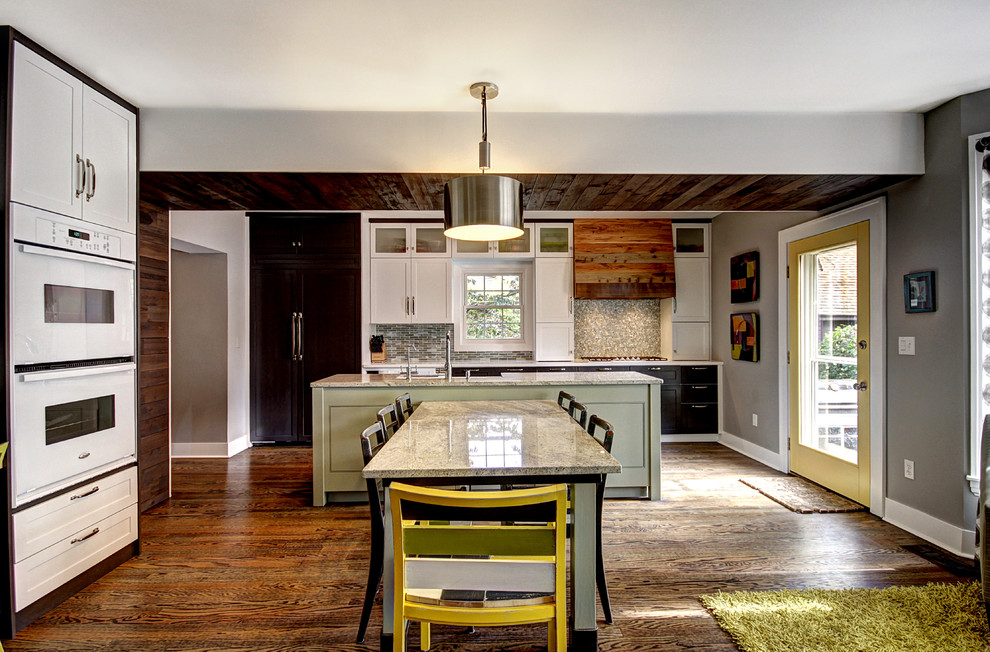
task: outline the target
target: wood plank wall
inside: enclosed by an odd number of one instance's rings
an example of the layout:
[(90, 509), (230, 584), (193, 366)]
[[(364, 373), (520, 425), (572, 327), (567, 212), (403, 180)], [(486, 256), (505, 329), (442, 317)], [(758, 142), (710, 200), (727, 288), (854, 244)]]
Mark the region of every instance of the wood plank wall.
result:
[(139, 510), (144, 511), (168, 498), (170, 470), (169, 437), (169, 210), (141, 201), (139, 209), (138, 244), (139, 271), (138, 294), (140, 328), (138, 345), (139, 393), (138, 441), (139, 469)]
[(665, 298), (675, 296), (674, 252), (671, 221), (651, 219), (585, 219), (574, 222), (574, 266), (575, 298), (612, 299)]

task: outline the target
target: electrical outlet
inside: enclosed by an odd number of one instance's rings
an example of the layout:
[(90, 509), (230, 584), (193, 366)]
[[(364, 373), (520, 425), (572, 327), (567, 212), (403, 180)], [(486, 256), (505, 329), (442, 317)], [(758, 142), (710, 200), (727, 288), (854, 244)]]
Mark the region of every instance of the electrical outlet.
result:
[(755, 412), (752, 415), (752, 425), (755, 427), (759, 426), (758, 425), (758, 416)]
[(905, 478), (915, 480), (915, 465), (914, 461), (908, 459), (904, 459), (904, 474)]

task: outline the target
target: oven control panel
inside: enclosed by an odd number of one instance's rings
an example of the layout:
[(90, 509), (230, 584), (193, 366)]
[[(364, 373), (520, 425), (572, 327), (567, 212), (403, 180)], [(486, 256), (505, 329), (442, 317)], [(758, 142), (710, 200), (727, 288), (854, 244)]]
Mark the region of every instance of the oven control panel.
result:
[(85, 253), (116, 258), (121, 258), (121, 241), (119, 237), (97, 229), (86, 229), (76, 228), (39, 217), (36, 221), (36, 238), (37, 243)]

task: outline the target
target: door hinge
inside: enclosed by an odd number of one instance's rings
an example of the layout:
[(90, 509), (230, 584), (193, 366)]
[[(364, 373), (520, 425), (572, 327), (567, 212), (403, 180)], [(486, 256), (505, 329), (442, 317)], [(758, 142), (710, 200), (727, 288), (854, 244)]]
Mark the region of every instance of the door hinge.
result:
[(790, 438), (788, 438), (787, 443), (787, 448), (789, 452), (791, 449), (791, 442)]
[(789, 276), (790, 268), (788, 264), (786, 267), (786, 278), (790, 279), (789, 278)]
[(790, 364), (790, 351), (787, 351), (787, 364)]

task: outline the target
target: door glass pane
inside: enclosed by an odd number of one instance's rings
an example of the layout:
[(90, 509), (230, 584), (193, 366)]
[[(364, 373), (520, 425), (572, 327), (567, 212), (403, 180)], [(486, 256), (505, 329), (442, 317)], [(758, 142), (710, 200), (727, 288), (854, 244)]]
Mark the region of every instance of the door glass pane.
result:
[(807, 265), (805, 278), (810, 280), (806, 296), (808, 327), (807, 332), (811, 337), (809, 357), (814, 390), (807, 428), (802, 435), (802, 443), (825, 453), (853, 463), (857, 463), (858, 435), (858, 392), (853, 386), (857, 381), (857, 248), (854, 243), (829, 250), (802, 256), (802, 266)]
[(445, 253), (447, 250), (447, 240), (443, 233), (443, 227), (415, 227), (415, 248), (416, 253)]
[(455, 240), (455, 248), (457, 253), (488, 253), (489, 249), (489, 245), (488, 241), (477, 241)]
[(107, 395), (102, 397), (87, 399), (45, 407), (46, 437), (46, 446), (114, 427), (115, 423), (115, 395)]
[(539, 251), (543, 253), (568, 253), (568, 239), (569, 231), (568, 227), (541, 227), (539, 230)]
[(406, 227), (380, 227), (375, 229), (375, 253), (394, 253), (398, 254), (405, 253), (407, 249), (406, 236)]
[(675, 252), (680, 253), (704, 253), (704, 229), (700, 227), (679, 227), (674, 229), (675, 239)]
[(46, 284), (44, 286), (45, 323), (67, 323), (110, 324), (114, 323), (114, 292), (109, 290)]
[(529, 253), (531, 240), (529, 227), (524, 227), (524, 233), (521, 237), (498, 241), (498, 249), (499, 253)]

